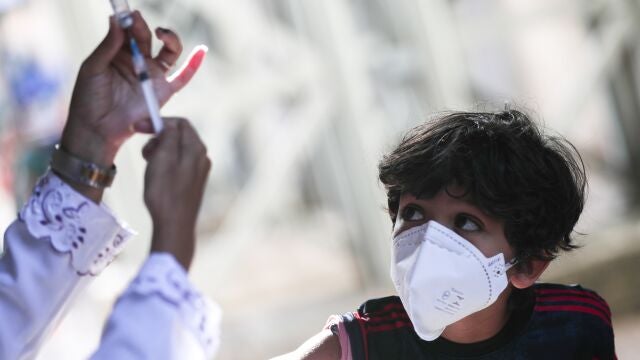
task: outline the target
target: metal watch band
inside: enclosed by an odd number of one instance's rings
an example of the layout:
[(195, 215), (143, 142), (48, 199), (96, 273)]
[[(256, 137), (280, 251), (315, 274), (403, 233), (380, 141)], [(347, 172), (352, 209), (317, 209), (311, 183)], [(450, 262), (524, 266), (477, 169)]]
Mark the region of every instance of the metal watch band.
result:
[(93, 163), (82, 160), (64, 151), (58, 143), (53, 153), (50, 165), (52, 170), (77, 183), (87, 185), (94, 188), (103, 189), (111, 185), (116, 174), (116, 168), (114, 164), (109, 168), (105, 168)]

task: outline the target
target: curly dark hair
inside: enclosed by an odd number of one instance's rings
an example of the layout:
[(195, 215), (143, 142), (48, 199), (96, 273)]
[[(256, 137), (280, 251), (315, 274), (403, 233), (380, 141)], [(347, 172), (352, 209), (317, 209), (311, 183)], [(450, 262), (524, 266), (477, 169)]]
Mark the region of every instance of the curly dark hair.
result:
[(483, 112), (459, 112), (447, 113), (410, 130), (395, 149), (383, 157), (379, 165), (379, 178), (387, 190), (389, 213), (394, 223), (401, 194), (408, 192), (419, 198), (431, 198), (439, 191), (451, 185), (457, 185), (465, 189), (465, 193), (459, 196), (469, 200), (489, 215), (504, 221), (505, 236), (514, 250), (519, 263), (525, 263), (532, 259), (550, 260), (556, 257), (560, 250), (571, 250), (576, 248), (571, 236), (574, 227), (583, 209), (586, 183), (586, 176), (582, 159), (574, 146), (562, 137), (543, 134), (527, 115), (517, 109), (497, 113)]

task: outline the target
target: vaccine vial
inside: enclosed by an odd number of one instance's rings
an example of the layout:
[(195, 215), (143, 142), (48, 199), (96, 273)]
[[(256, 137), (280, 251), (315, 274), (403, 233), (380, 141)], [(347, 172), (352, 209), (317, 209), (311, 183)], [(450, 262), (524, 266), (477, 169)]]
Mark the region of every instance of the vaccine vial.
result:
[(128, 28), (133, 24), (133, 20), (131, 14), (131, 10), (127, 0), (110, 0), (114, 13), (118, 21), (119, 25), (123, 28)]

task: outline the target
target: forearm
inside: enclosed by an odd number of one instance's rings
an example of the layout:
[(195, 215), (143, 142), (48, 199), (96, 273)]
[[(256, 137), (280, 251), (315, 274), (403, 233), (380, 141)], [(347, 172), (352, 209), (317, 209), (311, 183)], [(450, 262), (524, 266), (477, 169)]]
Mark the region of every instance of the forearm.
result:
[(293, 352), (272, 358), (271, 360), (342, 360), (340, 344), (337, 336), (333, 334), (330, 330), (326, 329), (309, 339)]
[(35, 353), (48, 332), (60, 318), (71, 298), (121, 250), (123, 245), (131, 235), (130, 231), (116, 220), (106, 208), (95, 204), (73, 190), (53, 174), (48, 174), (39, 181), (32, 196), (20, 212), (19, 217), (5, 232), (5, 248), (0, 263), (0, 353), (1, 359), (17, 359), (26, 358)]
[(133, 359), (193, 359), (210, 359), (218, 351), (221, 313), (217, 306), (198, 293), (188, 279), (187, 274), (169, 253), (153, 253), (147, 260), (137, 276), (117, 302), (105, 328), (99, 348), (93, 356), (91, 360), (114, 359), (124, 360)]
[(189, 270), (195, 250), (195, 236), (194, 232), (195, 224), (187, 225), (183, 225), (178, 221), (172, 221), (168, 220), (161, 224), (154, 224), (154, 227), (151, 246), (150, 253), (167, 253), (172, 254), (178, 263), (187, 271)]

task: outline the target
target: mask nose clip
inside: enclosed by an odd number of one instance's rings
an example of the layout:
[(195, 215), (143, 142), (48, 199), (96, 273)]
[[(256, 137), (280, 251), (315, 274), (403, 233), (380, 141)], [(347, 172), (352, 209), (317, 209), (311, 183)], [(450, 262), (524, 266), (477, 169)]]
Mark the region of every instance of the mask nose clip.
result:
[(518, 262), (516, 256), (509, 261), (506, 261), (504, 270), (505, 272), (517, 264)]

